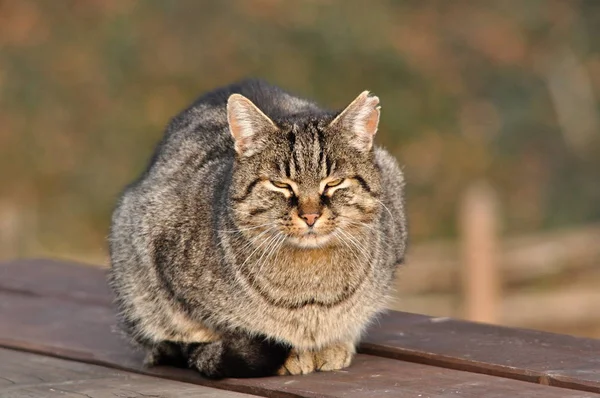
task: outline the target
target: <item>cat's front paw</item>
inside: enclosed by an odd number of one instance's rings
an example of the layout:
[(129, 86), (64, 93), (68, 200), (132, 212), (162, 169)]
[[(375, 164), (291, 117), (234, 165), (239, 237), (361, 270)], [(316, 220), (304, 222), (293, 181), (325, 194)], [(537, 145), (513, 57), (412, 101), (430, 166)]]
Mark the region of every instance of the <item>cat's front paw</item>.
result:
[(314, 356), (313, 352), (309, 351), (297, 351), (296, 349), (292, 349), (287, 359), (282, 367), (278, 370), (277, 375), (298, 375), (310, 373), (315, 371), (315, 365)]
[(350, 366), (355, 350), (355, 345), (352, 343), (339, 343), (326, 347), (325, 349), (315, 352), (314, 355), (315, 369), (318, 371), (330, 371), (343, 369)]
[(338, 343), (317, 351), (300, 351), (293, 349), (284, 364), (277, 372), (278, 375), (297, 375), (311, 373), (315, 371), (330, 371), (343, 369), (350, 366), (355, 351), (355, 347), (353, 343)]

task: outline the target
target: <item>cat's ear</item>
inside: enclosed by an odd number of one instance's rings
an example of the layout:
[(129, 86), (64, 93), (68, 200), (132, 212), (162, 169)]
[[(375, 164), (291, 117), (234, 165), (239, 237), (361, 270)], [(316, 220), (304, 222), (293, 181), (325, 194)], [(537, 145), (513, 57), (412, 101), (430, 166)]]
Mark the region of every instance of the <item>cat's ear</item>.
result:
[(234, 139), (236, 152), (241, 156), (249, 156), (259, 151), (262, 147), (264, 140), (264, 135), (273, 132), (277, 131), (277, 127), (269, 117), (267, 116), (247, 98), (239, 94), (233, 94), (228, 98), (227, 107), (227, 114), (229, 129)]
[(350, 143), (356, 148), (361, 151), (366, 152), (372, 148), (373, 140), (378, 128), (380, 113), (379, 98), (376, 96), (370, 96), (368, 91), (364, 91), (331, 122), (330, 127), (349, 133), (350, 133)]

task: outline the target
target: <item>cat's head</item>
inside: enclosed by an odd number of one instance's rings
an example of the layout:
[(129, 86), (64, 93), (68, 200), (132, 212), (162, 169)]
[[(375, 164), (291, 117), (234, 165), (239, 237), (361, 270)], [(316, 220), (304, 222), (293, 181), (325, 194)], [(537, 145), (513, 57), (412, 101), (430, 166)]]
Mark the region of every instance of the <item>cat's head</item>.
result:
[(280, 243), (306, 248), (324, 247), (330, 244), (355, 245), (352, 241), (357, 239), (357, 232), (368, 230), (380, 211), (381, 180), (374, 158), (373, 139), (378, 126), (380, 112), (379, 99), (365, 91), (339, 114), (324, 114), (306, 113), (280, 120), (270, 118), (248, 99), (236, 93), (229, 97), (227, 108), (229, 128), (234, 139), (236, 155), (231, 192), (233, 216), (241, 232), (274, 248)]

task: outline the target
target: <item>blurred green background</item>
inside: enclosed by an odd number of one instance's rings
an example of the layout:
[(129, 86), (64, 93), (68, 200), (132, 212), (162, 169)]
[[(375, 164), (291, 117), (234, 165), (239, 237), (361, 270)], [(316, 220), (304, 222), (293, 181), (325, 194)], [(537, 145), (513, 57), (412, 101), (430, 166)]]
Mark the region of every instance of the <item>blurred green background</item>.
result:
[[(466, 187), (480, 180), (492, 186), (499, 204), (500, 234), (505, 238), (563, 230), (598, 232), (595, 225), (600, 219), (600, 1), (507, 0), (491, 1), (296, 1), (264, 0), (243, 1), (147, 0), (0, 0), (0, 239), (0, 258), (43, 256), (78, 259), (91, 263), (107, 263), (106, 239), (111, 211), (120, 189), (142, 171), (168, 120), (206, 91), (247, 76), (260, 77), (333, 108), (341, 108), (362, 91), (368, 88), (382, 99), (382, 119), (377, 141), (390, 150), (404, 166), (408, 181), (408, 204), (412, 242), (417, 248), (432, 241), (455, 242), (460, 236), (457, 210)], [(527, 289), (549, 291), (573, 280), (573, 273), (564, 268), (527, 282)], [(585, 259), (592, 266), (578, 267), (578, 279), (599, 288), (598, 252)], [(598, 312), (588, 316), (594, 326), (581, 329), (583, 334), (600, 335)], [(460, 295), (459, 287), (449, 289)]]

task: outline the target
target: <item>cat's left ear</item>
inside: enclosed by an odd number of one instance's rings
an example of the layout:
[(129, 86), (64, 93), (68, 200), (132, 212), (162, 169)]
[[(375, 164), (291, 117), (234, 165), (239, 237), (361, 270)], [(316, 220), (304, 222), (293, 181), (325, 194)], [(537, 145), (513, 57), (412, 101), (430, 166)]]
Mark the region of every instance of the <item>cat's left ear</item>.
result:
[(331, 122), (330, 127), (339, 130), (347, 132), (351, 134), (350, 143), (360, 151), (367, 152), (372, 148), (373, 140), (378, 128), (380, 113), (379, 98), (376, 96), (370, 96), (368, 91), (364, 91)]
[(228, 98), (227, 107), (227, 114), (229, 129), (235, 141), (235, 149), (238, 155), (246, 157), (260, 151), (263, 147), (265, 135), (277, 131), (278, 129), (274, 122), (267, 116), (251, 101), (245, 97), (239, 94), (233, 94)]

